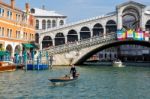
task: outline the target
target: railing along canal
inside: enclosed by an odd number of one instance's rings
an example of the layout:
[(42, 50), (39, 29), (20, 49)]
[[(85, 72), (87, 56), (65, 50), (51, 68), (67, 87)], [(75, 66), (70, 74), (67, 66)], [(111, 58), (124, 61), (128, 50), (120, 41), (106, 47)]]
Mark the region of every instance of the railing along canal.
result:
[(60, 45), (58, 46), (49, 47), (49, 49), (46, 49), (42, 50), (42, 56), (45, 56), (46, 54), (46, 52), (48, 52), (48, 56), (56, 54), (59, 54), (67, 52), (74, 51), (74, 50), (78, 51), (83, 48), (90, 47), (98, 44), (105, 43), (109, 41), (116, 40), (116, 33), (112, 33), (105, 36), (106, 37), (102, 36), (96, 36), (91, 38), (78, 41), (73, 43)]

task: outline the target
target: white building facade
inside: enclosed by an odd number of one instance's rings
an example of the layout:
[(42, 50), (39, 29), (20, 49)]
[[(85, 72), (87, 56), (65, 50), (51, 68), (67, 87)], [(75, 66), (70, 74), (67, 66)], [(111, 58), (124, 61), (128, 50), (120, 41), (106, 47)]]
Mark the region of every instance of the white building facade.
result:
[[(61, 26), (65, 24), (66, 24), (66, 20), (67, 16), (62, 15), (55, 12), (56, 11), (49, 11), (44, 9), (46, 8), (39, 9), (41, 8), (33, 8), (31, 9), (30, 10), (31, 14), (37, 19), (35, 21), (36, 25), (35, 23), (36, 35), (36, 39), (35, 37), (37, 44), (38, 42), (39, 34), (44, 31), (50, 30), (50, 29)], [(45, 39), (47, 39), (46, 37)]]

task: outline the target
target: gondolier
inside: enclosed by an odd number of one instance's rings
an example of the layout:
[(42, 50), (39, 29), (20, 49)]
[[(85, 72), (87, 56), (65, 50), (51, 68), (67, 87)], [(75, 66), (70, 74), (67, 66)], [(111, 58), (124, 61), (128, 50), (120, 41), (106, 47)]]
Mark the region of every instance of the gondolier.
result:
[(70, 74), (71, 73), (73, 78), (77, 77), (76, 76), (76, 69), (74, 65), (72, 65), (70, 70)]

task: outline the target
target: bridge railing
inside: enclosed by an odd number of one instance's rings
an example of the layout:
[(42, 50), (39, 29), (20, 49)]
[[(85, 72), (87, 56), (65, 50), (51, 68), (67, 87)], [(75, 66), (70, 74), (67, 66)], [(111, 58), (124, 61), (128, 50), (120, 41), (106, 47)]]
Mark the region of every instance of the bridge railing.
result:
[(45, 56), (46, 54), (46, 50), (48, 53), (48, 55), (51, 55), (63, 53), (72, 51), (76, 50), (74, 51), (79, 51), (80, 49), (88, 47), (102, 43), (104, 43), (111, 40), (115, 40), (116, 38), (116, 33), (112, 33), (110, 34), (109, 34), (105, 36), (97, 36), (90, 38), (81, 40), (73, 43), (60, 45), (58, 46), (51, 47), (48, 49), (46, 49), (42, 50), (42, 56)]

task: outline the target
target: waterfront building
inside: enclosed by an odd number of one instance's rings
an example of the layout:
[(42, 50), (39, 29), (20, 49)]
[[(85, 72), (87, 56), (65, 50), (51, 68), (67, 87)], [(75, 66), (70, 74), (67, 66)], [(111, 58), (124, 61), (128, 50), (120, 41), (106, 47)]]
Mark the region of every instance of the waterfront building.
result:
[(22, 53), (25, 47), (23, 44), (26, 44), (34, 41), (35, 35), (35, 27), (34, 18), (29, 12), (29, 5), (27, 2), (25, 5), (25, 12), (15, 7), (15, 0), (10, 0), (10, 4), (7, 4), (0, 0), (0, 50), (3, 51), (7, 51), (9, 52), (11, 57), (13, 58), (15, 54), (23, 55), (22, 54)]
[[(49, 30), (53, 28), (61, 26), (65, 24), (66, 24), (66, 20), (67, 16), (65, 16), (55, 12), (56, 11), (50, 11), (46, 10), (44, 6), (43, 5), (42, 9), (38, 8), (31, 8), (30, 11), (32, 15), (36, 18), (36, 22), (35, 20), (36, 24), (35, 26), (36, 32), (36, 38), (35, 38), (37, 43), (38, 43), (39, 35), (41, 32)], [(49, 37), (46, 37), (44, 38), (42, 44), (43, 42), (43, 47), (45, 48), (50, 46), (53, 44), (47, 44), (48, 41), (49, 43)]]

